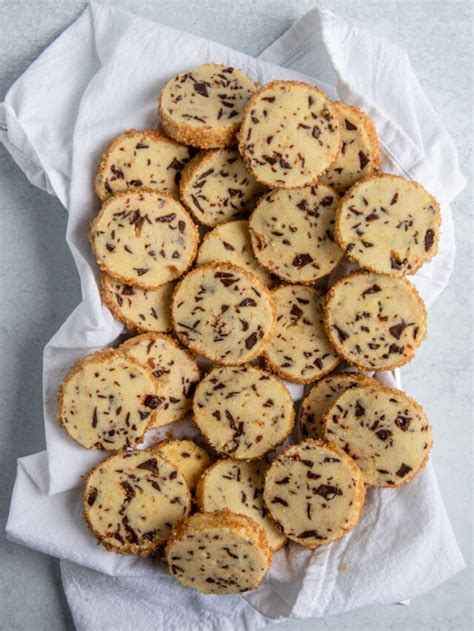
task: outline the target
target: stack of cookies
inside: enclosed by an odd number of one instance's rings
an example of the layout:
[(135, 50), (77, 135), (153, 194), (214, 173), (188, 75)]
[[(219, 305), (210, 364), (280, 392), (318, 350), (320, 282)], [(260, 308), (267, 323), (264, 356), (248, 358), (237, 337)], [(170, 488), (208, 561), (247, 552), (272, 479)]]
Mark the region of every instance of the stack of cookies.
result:
[[(352, 530), (362, 514), (366, 486), (395, 488), (411, 480), (425, 466), (432, 443), (431, 427), (421, 407), (402, 392), (386, 387), (367, 373), (392, 369), (409, 362), (426, 334), (426, 311), (420, 296), (405, 276), (414, 273), (436, 254), (441, 214), (436, 200), (416, 182), (381, 172), (377, 131), (368, 116), (358, 108), (331, 100), (315, 86), (295, 81), (275, 81), (260, 87), (238, 69), (209, 64), (176, 75), (166, 84), (159, 97), (160, 130), (129, 130), (113, 140), (100, 158), (95, 189), (102, 205), (90, 229), (90, 242), (101, 271), (101, 296), (113, 315), (135, 335), (115, 349), (104, 350), (80, 361), (66, 374), (58, 394), (58, 419), (70, 437), (86, 448), (114, 452), (87, 475), (83, 500), (85, 520), (100, 544), (114, 552), (150, 556), (162, 548), (169, 572), (184, 586), (215, 594), (240, 593), (258, 587), (270, 566), (273, 554), (290, 540), (309, 549), (329, 544)], [(190, 414), (201, 436), (198, 440), (172, 438), (172, 424)], [(145, 450), (137, 449), (148, 429), (169, 426), (171, 438)], [(296, 410), (283, 380), (308, 386), (300, 410)], [(202, 374), (196, 357), (209, 359), (212, 365)], [(349, 261), (354, 270), (343, 275)]]

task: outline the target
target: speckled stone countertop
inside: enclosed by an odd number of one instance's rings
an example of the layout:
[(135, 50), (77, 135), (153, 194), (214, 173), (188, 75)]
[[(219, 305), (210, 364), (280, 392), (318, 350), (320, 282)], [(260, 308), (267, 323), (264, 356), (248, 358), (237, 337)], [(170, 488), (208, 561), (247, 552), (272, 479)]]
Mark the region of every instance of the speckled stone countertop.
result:
[[(58, 561), (5, 541), (4, 530), (15, 473), (15, 459), (44, 449), (42, 413), (42, 348), (80, 300), (79, 279), (65, 242), (66, 213), (58, 201), (30, 185), (4, 148), (0, 145), (0, 266), (3, 286), (0, 311), (2, 336), (0, 400), (1, 405), (0, 439), (2, 482), (0, 489), (0, 630), (53, 631), (74, 628), (62, 591)], [(402, 370), (403, 385), (408, 392), (422, 403), (434, 424), (435, 447), (432, 458), (453, 528), (469, 568), (444, 585), (412, 601), (409, 607), (397, 605), (374, 607), (335, 618), (280, 623), (267, 629), (292, 630), (355, 630), (374, 631), (432, 629), (460, 631), (472, 628), (472, 391), (473, 305), (472, 188), (471, 182), (452, 206), (457, 236), (457, 257), (452, 282), (430, 310), (429, 341), (421, 347), (414, 361)], [(363, 27), (387, 37), (407, 50), (419, 79), (457, 145), (465, 174), (469, 176), (472, 163), (472, 101), (473, 3), (469, 1), (406, 1), (230, 0), (118, 0), (110, 3), (156, 21), (201, 35), (256, 56), (313, 6), (325, 7), (359, 22)], [(0, 98), (36, 57), (82, 12), (86, 4), (81, 0), (0, 0)]]

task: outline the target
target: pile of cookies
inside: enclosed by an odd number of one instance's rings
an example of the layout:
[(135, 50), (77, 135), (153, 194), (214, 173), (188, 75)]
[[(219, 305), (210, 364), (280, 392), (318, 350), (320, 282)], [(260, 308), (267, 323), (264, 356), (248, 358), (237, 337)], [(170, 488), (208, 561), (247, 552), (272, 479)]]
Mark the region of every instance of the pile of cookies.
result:
[[(161, 130), (125, 131), (103, 153), (96, 176), (96, 191), (102, 205), (90, 228), (90, 242), (101, 271), (101, 297), (114, 316), (136, 334), (116, 348), (101, 351), (78, 362), (65, 376), (58, 395), (58, 419), (70, 437), (86, 448), (115, 452), (88, 473), (84, 493), (84, 517), (99, 543), (114, 552), (149, 556), (165, 545), (164, 555), (169, 572), (184, 586), (215, 594), (239, 593), (258, 587), (270, 565), (273, 553), (290, 540), (310, 549), (331, 543), (349, 532), (361, 517), (366, 486), (395, 488), (411, 480), (425, 466), (432, 443), (431, 427), (421, 407), (404, 393), (384, 386), (367, 373), (392, 369), (409, 362), (426, 334), (426, 311), (420, 296), (405, 276), (415, 272), (436, 253), (441, 214), (436, 200), (416, 182), (381, 173), (377, 131), (368, 116), (355, 107), (331, 100), (315, 86), (295, 81), (276, 81), (259, 87), (240, 70), (209, 63), (173, 77), (162, 90), (159, 101)], [(149, 429), (167, 426), (190, 414), (201, 436), (198, 440), (170, 438), (144, 450), (136, 449)], [(296, 410), (283, 380), (308, 386), (300, 409)], [(196, 357), (209, 359), (203, 374)], [(290, 445), (279, 453), (274, 450), (287, 440)], [(349, 260), (356, 271), (344, 275)]]

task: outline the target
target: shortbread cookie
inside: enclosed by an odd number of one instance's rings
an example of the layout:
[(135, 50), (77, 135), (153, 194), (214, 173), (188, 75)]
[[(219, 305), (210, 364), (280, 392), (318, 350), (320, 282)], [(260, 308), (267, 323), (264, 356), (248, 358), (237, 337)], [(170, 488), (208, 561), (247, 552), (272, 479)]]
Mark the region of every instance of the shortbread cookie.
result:
[(254, 589), (260, 584), (271, 564), (272, 553), (266, 541), (263, 529), (254, 521), (247, 516), (235, 514), (227, 510), (210, 513), (197, 513), (181, 522), (174, 530), (166, 547), (166, 559), (169, 571), (183, 587), (193, 588), (205, 594), (238, 594)]
[(171, 439), (160, 442), (153, 447), (153, 451), (174, 465), (183, 475), (190, 490), (193, 492), (202, 474), (212, 463), (212, 459), (206, 451), (191, 439)]
[(352, 457), (361, 469), (366, 484), (373, 486), (397, 487), (411, 480), (428, 461), (428, 455), (432, 445), (432, 432), (430, 424), (420, 405), (401, 391), (377, 384), (361, 386), (344, 392), (327, 412), (325, 416), (325, 437), (332, 443), (336, 443)]
[(200, 371), (196, 360), (190, 353), (182, 348), (170, 337), (164, 334), (156, 333), (148, 333), (130, 338), (119, 347), (126, 354), (150, 369), (157, 381), (157, 394), (159, 401), (159, 407), (152, 427), (156, 428), (171, 423), (180, 419), (191, 409), (193, 393), (200, 378)]
[(120, 451), (96, 466), (87, 477), (84, 490), (83, 505), (85, 520), (100, 544), (109, 550), (117, 553), (150, 556), (167, 540), (174, 525), (190, 512), (190, 493), (183, 476), (176, 467), (149, 451)]
[(182, 170), (191, 157), (189, 148), (166, 136), (157, 130), (151, 129), (141, 131), (132, 129), (125, 132), (114, 139), (103, 153), (99, 165), (95, 182), (96, 194), (102, 202), (112, 194), (130, 189), (145, 188), (170, 193), (174, 198), (178, 199), (179, 187), (179, 182)]
[(293, 188), (305, 186), (316, 182), (317, 178), (333, 164), (340, 150), (341, 140), (338, 118), (332, 104), (323, 92), (311, 85), (296, 81), (275, 81), (265, 85), (254, 95), (250, 98), (246, 106), (239, 135), (239, 148), (248, 169), (259, 182), (273, 188)]
[(311, 283), (331, 272), (342, 258), (343, 252), (334, 239), (334, 230), (337, 196), (330, 188), (322, 185), (292, 190), (274, 190), (262, 197), (252, 214), (249, 225), (253, 249), (256, 257), (261, 264), (289, 283)]
[(342, 102), (334, 102), (333, 105), (339, 118), (339, 122), (342, 138), (341, 149), (336, 160), (329, 170), (319, 178), (319, 182), (330, 186), (339, 193), (343, 193), (360, 179), (374, 173), (379, 169), (381, 161), (377, 133), (375, 126), (370, 118), (360, 109)]
[(256, 89), (256, 84), (240, 70), (218, 64), (210, 63), (176, 75), (164, 87), (159, 98), (159, 114), (162, 127), (170, 136), (178, 141), (201, 148), (212, 148), (225, 147), (236, 143), (236, 133), (241, 124), (243, 109), (250, 96)]
[(441, 216), (438, 202), (419, 183), (394, 175), (384, 174), (368, 178), (358, 183), (347, 192), (338, 209), (336, 223), (336, 238), (348, 257), (365, 269), (393, 276), (401, 276), (414, 273), (437, 253)]
[(396, 278), (370, 272), (355, 272), (341, 279), (328, 291), (324, 315), (324, 323), (329, 340), (340, 355), (349, 362), (365, 370), (389, 370), (407, 363), (411, 360), (417, 348), (426, 335), (426, 309), (416, 289), (403, 278)]
[(265, 348), (263, 355), (270, 368), (288, 381), (298, 383), (309, 383), (317, 379), (334, 369), (341, 360), (330, 344), (323, 325), (323, 304), (324, 298), (321, 292), (313, 288), (300, 285), (282, 285), (272, 292), (276, 306), (276, 323), (273, 337)]
[(299, 427), (302, 438), (325, 439), (324, 418), (327, 412), (340, 395), (347, 390), (353, 388), (366, 384), (370, 385), (374, 380), (368, 376), (356, 373), (337, 373), (326, 376), (312, 386), (307, 396), (303, 399), (299, 421)]
[(121, 283), (108, 274), (101, 273), (101, 297), (116, 319), (124, 323), (129, 330), (136, 330), (140, 332), (167, 332), (172, 329), (171, 318), (171, 299), (175, 283), (167, 283), (154, 290), (146, 290)]
[(270, 293), (255, 276), (241, 268), (227, 263), (209, 263), (193, 270), (179, 283), (173, 295), (172, 310), (173, 327), (181, 341), (195, 352), (221, 364), (242, 364), (256, 357), (263, 349), (273, 333), (274, 321), (274, 302)]
[(154, 289), (181, 276), (191, 265), (196, 255), (199, 238), (197, 227), (183, 207), (167, 193), (141, 190), (119, 193), (106, 200), (97, 216), (92, 223), (89, 237), (98, 263), (101, 269), (124, 283), (148, 289)]
[(215, 228), (204, 237), (199, 250), (197, 260), (197, 265), (200, 265), (211, 262), (227, 262), (232, 263), (248, 271), (258, 277), (263, 284), (269, 288), (272, 284), (271, 274), (259, 264), (253, 252), (248, 225), (248, 221), (244, 220), (239, 221), (233, 221)]
[(282, 547), (286, 541), (286, 536), (282, 534), (269, 514), (263, 500), (263, 495), (265, 475), (269, 467), (268, 463), (261, 461), (246, 462), (228, 459), (218, 461), (204, 473), (199, 482), (197, 489), (197, 498), (201, 511), (210, 512), (227, 508), (233, 512), (246, 515), (254, 520), (264, 529), (267, 541), (271, 549), (275, 551)]
[(264, 188), (249, 174), (241, 157), (236, 149), (219, 149), (198, 154), (187, 166), (184, 171), (180, 186), (180, 199), (201, 224), (211, 227), (236, 219), (247, 216), (254, 203), (257, 196), (263, 192)]
[(274, 376), (258, 368), (249, 365), (238, 367), (214, 367), (197, 387), (193, 402), (194, 422), (215, 450), (239, 460), (250, 460), (259, 458), (279, 445), (291, 432), (294, 422), (294, 412), (292, 400), (286, 387)]
[(365, 490), (362, 474), (355, 462), (339, 447), (310, 439), (288, 448), (274, 460), (266, 476), (264, 492), (264, 500), (272, 516), (289, 538), (306, 547), (313, 548), (331, 543), (349, 532), (357, 523), (361, 514), (364, 502)]
[(154, 422), (159, 402), (156, 382), (150, 370), (118, 350), (108, 349), (82, 359), (73, 366), (65, 376), (58, 393), (58, 420), (72, 438), (88, 449), (118, 450), (127, 447), (132, 447), (142, 442), (144, 433)]

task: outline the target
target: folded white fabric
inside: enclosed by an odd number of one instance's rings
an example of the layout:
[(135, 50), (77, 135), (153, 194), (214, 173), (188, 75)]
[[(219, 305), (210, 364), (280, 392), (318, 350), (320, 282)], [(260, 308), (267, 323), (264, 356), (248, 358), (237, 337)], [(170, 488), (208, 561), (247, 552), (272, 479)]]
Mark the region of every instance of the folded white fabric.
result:
[[(79, 629), (128, 629), (131, 615), (137, 628), (221, 629), (260, 628), (272, 618), (321, 616), (339, 613), (370, 604), (395, 602), (429, 590), (465, 567), (450, 527), (431, 465), (414, 482), (399, 490), (371, 490), (361, 524), (345, 539), (313, 553), (295, 546), (277, 554), (270, 575), (260, 589), (245, 597), (208, 598), (184, 591), (168, 577), (161, 566), (148, 560), (118, 556), (98, 548), (81, 521), (79, 477), (104, 455), (86, 451), (68, 440), (55, 421), (55, 393), (62, 377), (75, 360), (113, 342), (123, 329), (100, 304), (95, 266), (87, 241), (88, 224), (97, 207), (92, 188), (93, 172), (102, 147), (124, 128), (156, 125), (156, 98), (163, 83), (177, 71), (211, 60), (239, 67), (261, 83), (276, 78), (298, 78), (318, 84), (331, 95), (364, 107), (377, 123), (384, 154), (384, 168), (421, 181), (442, 202), (443, 226), (438, 257), (413, 279), (429, 305), (447, 284), (454, 258), (454, 237), (449, 202), (464, 185), (454, 147), (419, 86), (404, 52), (325, 11), (313, 10), (261, 55), (257, 60), (214, 43), (105, 6), (91, 4), (82, 16), (56, 40), (12, 87), (0, 109), (0, 138), (32, 183), (58, 196), (69, 211), (67, 239), (80, 273), (83, 301), (44, 349), (44, 397), (47, 452), (20, 459), (7, 530), (9, 539), (61, 558), (65, 591)], [(391, 373), (379, 376), (395, 386)]]

